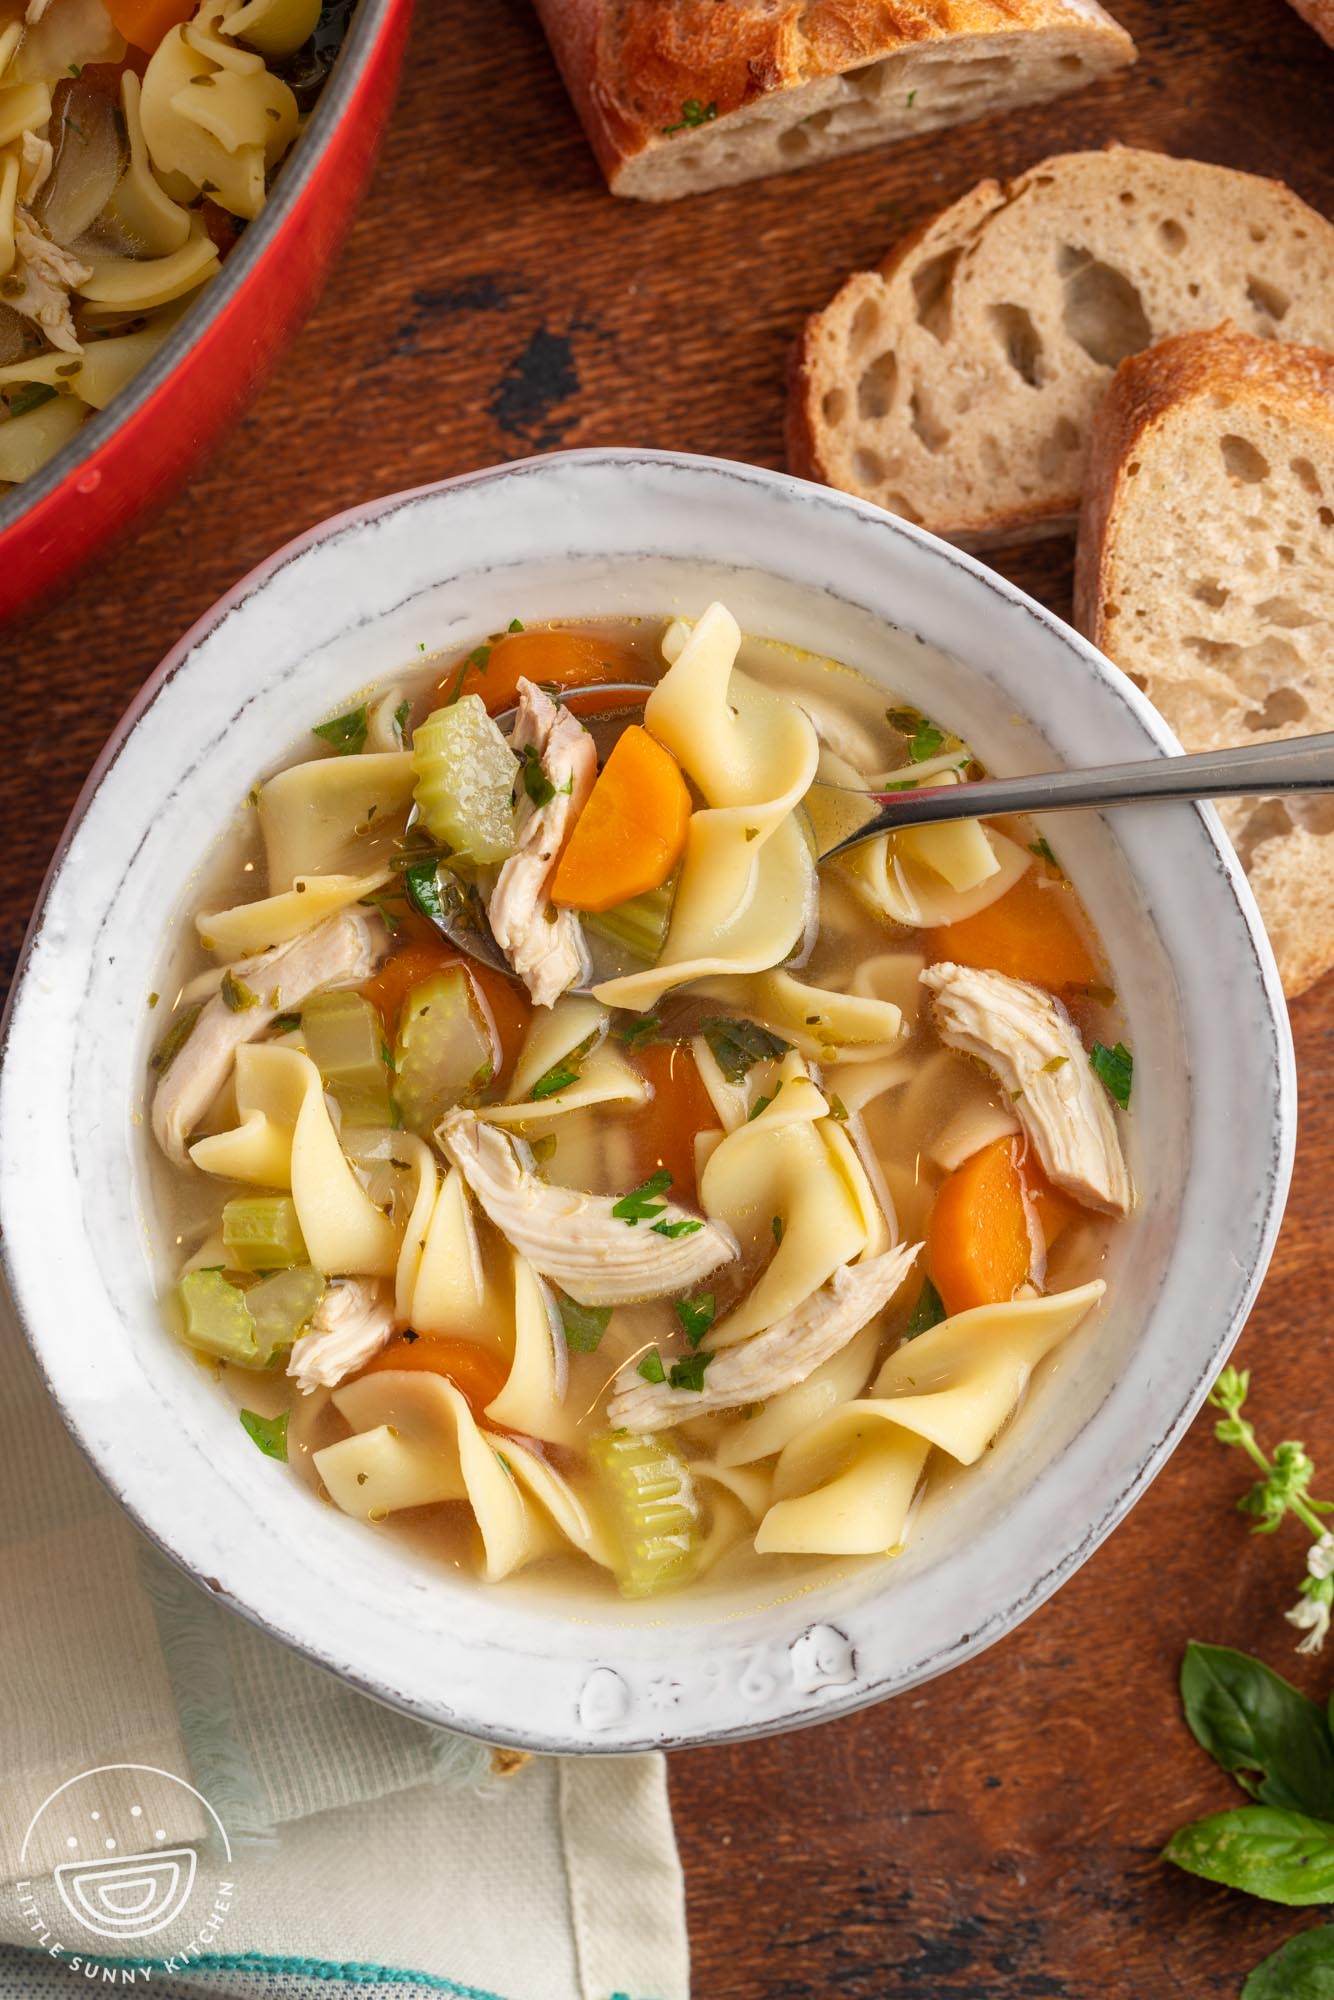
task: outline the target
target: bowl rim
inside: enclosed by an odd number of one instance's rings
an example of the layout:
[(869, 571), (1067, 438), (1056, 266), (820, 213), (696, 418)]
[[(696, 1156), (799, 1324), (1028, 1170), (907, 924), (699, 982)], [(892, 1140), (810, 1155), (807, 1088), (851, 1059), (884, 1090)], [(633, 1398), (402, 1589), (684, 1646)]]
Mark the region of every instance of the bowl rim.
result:
[[(308, 1632), (298, 1634), (229, 1586), (222, 1601), (256, 1626), (369, 1695), (419, 1719), (523, 1750), (619, 1754), (642, 1749), (682, 1747), (776, 1734), (861, 1710), (972, 1658), (1016, 1628), (1070, 1577), (1113, 1530), (1155, 1477), (1201, 1406), (1214, 1375), (1241, 1332), (1269, 1264), (1285, 1207), (1296, 1138), (1296, 1068), (1290, 1025), (1274, 956), (1249, 886), (1212, 807), (1198, 803), (1192, 808), (1236, 903), (1272, 1034), (1273, 1112), (1268, 1170), (1253, 1265), (1240, 1269), (1226, 1326), (1220, 1326), (1212, 1363), (1165, 1426), (1158, 1420), (1134, 1469), (1095, 1519), (1018, 1594), (977, 1622), (977, 1627), (903, 1675), (860, 1679), (851, 1689), (832, 1688), (818, 1703), (791, 1701), (779, 1716), (673, 1729), (671, 1723), (598, 1737), (497, 1722), (393, 1685), (384, 1669), (362, 1671)], [(1074, 629), (999, 573), (913, 524), (847, 494), (765, 468), (698, 454), (620, 447), (594, 447), (525, 458), (423, 484), (344, 509), (298, 534), (240, 579), (197, 619), (149, 676), (112, 731), (80, 791), (44, 877), (20, 951), (0, 1028), (0, 1079), (51, 892), (84, 816), (144, 713), (212, 631), (303, 554), (436, 495), (573, 468), (675, 468), (813, 502), (907, 540), (942, 566), (995, 593), (1021, 615), (1038, 621), (1126, 706), (1163, 755), (1181, 754), (1179, 742), (1139, 689)], [(219, 1589), (118, 1486), (112, 1454), (103, 1455), (52, 1381), (42, 1357), (46, 1341), (24, 1315), (12, 1236), (0, 1227), (0, 1268), (21, 1332), (66, 1428), (98, 1477), (156, 1548), (203, 1589)], [(594, 1662), (616, 1652), (612, 1627), (604, 1641), (591, 1646), (584, 1666), (591, 1682), (609, 1669)], [(3, 1152), (3, 1094), (0, 1090), (0, 1156)]]
[(359, 89), (367, 67), (397, 9), (412, 0), (360, 0), (333, 69), (260, 214), (244, 230), (212, 280), (198, 288), (174, 329), (145, 365), (103, 409), (88, 416), (69, 440), (37, 471), (0, 498), (0, 552), (8, 535), (126, 426), (134, 422), (187, 357), (209, 325), (225, 313), (284, 228), (317, 171), (334, 129)]

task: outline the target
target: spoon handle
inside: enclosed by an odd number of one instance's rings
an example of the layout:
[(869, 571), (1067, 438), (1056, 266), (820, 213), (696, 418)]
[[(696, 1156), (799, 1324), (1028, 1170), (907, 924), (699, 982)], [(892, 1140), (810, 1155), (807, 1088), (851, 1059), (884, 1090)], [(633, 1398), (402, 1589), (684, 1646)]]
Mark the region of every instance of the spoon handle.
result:
[(959, 786), (930, 786), (902, 792), (866, 794), (881, 807), (874, 817), (826, 852), (838, 852), (883, 832), (904, 827), (1003, 814), (1225, 797), (1334, 790), (1334, 732), (1254, 745), (1153, 759), (1090, 770), (1073, 770), (1008, 779), (989, 779)]

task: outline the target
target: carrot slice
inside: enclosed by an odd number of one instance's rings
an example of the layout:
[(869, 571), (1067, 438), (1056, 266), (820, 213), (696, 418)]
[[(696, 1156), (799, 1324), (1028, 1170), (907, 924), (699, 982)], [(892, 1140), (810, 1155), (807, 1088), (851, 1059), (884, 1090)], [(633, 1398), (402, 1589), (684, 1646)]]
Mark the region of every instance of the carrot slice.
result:
[(527, 630), (505, 635), (489, 648), (479, 647), (439, 682), (439, 693), (446, 702), (463, 693), (476, 693), (493, 716), (514, 706), (517, 701), (517, 683), (520, 678), (563, 689), (610, 682), (644, 682), (653, 676), (644, 661), (623, 645), (588, 634), (555, 628)]
[(598, 914), (665, 883), (685, 848), (691, 805), (689, 790), (674, 757), (639, 724), (626, 727), (604, 765), (560, 859), (550, 890), (555, 903)]
[(393, 1040), (404, 1001), (410, 989), (450, 965), (462, 964), (490, 1015), (500, 1046), (500, 1060), (495, 1081), (502, 1083), (511, 1070), (531, 1022), (532, 1008), (519, 986), (503, 974), (462, 955), (423, 918), (412, 912), (403, 920), (395, 934), (395, 948), (377, 970), (358, 990), (380, 1010), (387, 1037)]
[(635, 1178), (641, 1183), (664, 1168), (669, 1172), (675, 1197), (688, 1203), (697, 1200), (694, 1141), (698, 1132), (717, 1126), (717, 1115), (687, 1043), (655, 1042), (634, 1050), (633, 1061), (653, 1089), (653, 1099), (632, 1114), (631, 1122), (634, 1144)]
[(1052, 990), (1089, 984), (1098, 978), (1098, 969), (1079, 927), (1078, 906), (1071, 885), (1036, 868), (1028, 870), (1003, 896), (973, 916), (928, 933), (930, 957), (981, 969), (990, 969)]
[(499, 1393), (508, 1375), (508, 1364), (490, 1349), (461, 1338), (436, 1335), (409, 1336), (398, 1333), (357, 1372), (361, 1375), (374, 1372), (397, 1371), (429, 1372), (445, 1376), (461, 1390), (477, 1414)]
[(1028, 1220), (1034, 1216), (1048, 1248), (1079, 1211), (1076, 1203), (1053, 1187), (1021, 1139), (1006, 1135), (979, 1150), (948, 1175), (938, 1191), (928, 1223), (926, 1264), (950, 1316), (983, 1305), (1008, 1301), (1031, 1274), (1034, 1247)]
[(197, 10), (197, 0), (105, 0), (106, 9), (115, 26), (130, 44), (146, 53), (152, 53), (171, 29), (184, 24), (193, 18)]

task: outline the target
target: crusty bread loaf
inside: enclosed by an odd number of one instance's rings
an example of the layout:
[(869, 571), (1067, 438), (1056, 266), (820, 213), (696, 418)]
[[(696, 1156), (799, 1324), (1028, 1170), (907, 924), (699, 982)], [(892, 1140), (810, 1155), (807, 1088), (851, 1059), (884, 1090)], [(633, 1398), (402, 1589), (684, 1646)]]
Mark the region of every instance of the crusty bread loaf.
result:
[(600, 164), (614, 193), (658, 202), (799, 167), (822, 158), (916, 135), (1005, 107), (1054, 98), (1134, 60), (1134, 43), (1095, 0), (857, 0), (536, 0), (538, 13)]
[(1278, 182), (1154, 153), (1116, 147), (1049, 158), (1007, 186), (983, 182), (896, 249), (878, 270), (854, 274), (826, 309), (808, 320), (793, 357), (787, 446), (792, 470), (865, 497), (968, 547), (1031, 537), (1071, 527), (1077, 515), (1093, 414), (1119, 361), (1167, 335), (1231, 319), (1250, 332), (1334, 347), (1334, 228)]
[(1290, 4), (1323, 38), (1326, 42), (1334, 46), (1334, 0), (1290, 0)]
[[(1334, 356), (1314, 348), (1263, 340), (1226, 328), (1176, 337), (1121, 364), (1096, 420), (1078, 542), (1075, 616), (1080, 628), (1138, 680), (1189, 751), (1334, 729)], [(1334, 963), (1334, 797), (1222, 801), (1219, 808), (1252, 882), (1290, 996), (1300, 992)]]

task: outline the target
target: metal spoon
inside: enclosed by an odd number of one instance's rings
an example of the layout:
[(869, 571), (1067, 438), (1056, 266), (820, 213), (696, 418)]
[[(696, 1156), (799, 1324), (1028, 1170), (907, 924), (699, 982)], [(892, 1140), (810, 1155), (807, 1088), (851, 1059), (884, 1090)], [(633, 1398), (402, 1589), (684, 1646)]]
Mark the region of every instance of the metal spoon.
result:
[[(1255, 745), (1151, 759), (1105, 767), (883, 792), (860, 791), (817, 781), (804, 801), (815, 829), (817, 857), (820, 862), (886, 833), (910, 827), (976, 818), (1126, 805), (1334, 790), (1334, 732)], [(624, 725), (628, 710), (652, 691), (633, 684), (609, 684), (577, 690), (582, 718), (592, 730), (612, 722)], [(506, 972), (511, 971), (487, 930), (451, 926), (447, 932), (460, 949)], [(497, 718), (502, 729), (514, 718), (512, 711)], [(575, 708), (575, 692), (566, 700)]]

